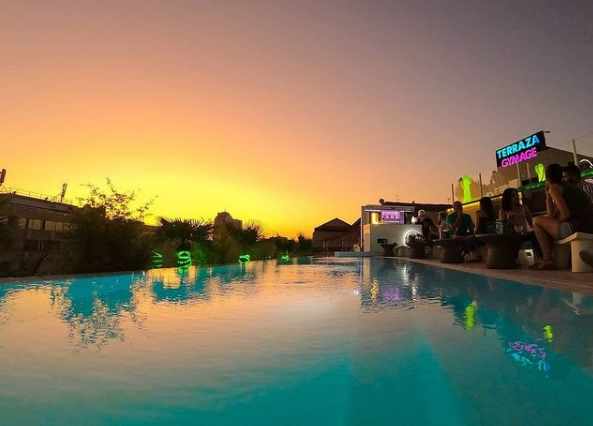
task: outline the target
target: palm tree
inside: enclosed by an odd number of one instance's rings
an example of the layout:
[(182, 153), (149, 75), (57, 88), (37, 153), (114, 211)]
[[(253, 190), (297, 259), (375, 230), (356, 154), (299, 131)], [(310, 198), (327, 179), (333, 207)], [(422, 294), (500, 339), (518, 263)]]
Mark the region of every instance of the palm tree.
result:
[(214, 226), (209, 222), (202, 219), (186, 219), (176, 218), (172, 219), (160, 218), (160, 227), (158, 231), (158, 234), (161, 239), (166, 239), (170, 240), (177, 239), (183, 241), (187, 240), (197, 242), (202, 242), (208, 240), (210, 237)]

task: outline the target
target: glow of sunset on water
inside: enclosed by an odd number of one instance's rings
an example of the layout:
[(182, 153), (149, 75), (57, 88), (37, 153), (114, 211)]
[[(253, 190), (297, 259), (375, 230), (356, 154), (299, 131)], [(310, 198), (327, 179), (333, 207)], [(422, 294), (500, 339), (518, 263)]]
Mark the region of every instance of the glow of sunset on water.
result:
[(6, 186), (53, 195), (68, 181), (70, 199), (84, 194), (84, 183), (100, 184), (109, 176), (120, 189), (140, 189), (146, 198), (157, 196), (152, 215), (211, 218), (224, 209), (243, 220), (257, 220), (268, 234), (310, 234), (315, 226), (337, 216), (351, 222), (359, 216), (361, 204), (376, 202), (379, 198), (429, 202), (447, 202), (451, 183), (463, 174), (487, 173), (495, 167), (494, 150), (541, 129), (551, 130), (549, 145), (567, 149), (566, 142), (590, 129), (590, 114), (593, 109), (593, 49), (592, 4), (586, 1), (555, 6), (532, 2), (382, 2), (245, 1), (241, 2), (186, 1), (18, 2), (4, 3), (0, 17), (2, 84), (0, 100), (1, 168), (9, 169)]

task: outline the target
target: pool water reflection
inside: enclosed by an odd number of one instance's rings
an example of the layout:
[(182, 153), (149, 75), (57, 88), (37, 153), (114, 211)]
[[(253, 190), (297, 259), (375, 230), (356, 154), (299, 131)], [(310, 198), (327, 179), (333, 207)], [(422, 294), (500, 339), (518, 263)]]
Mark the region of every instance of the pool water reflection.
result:
[(427, 424), (450, 425), (534, 425), (593, 424), (589, 406), (593, 388), (593, 296), (549, 289), (385, 259), (304, 259), (287, 263), (272, 261), (203, 268), (153, 270), (139, 273), (78, 278), (0, 283), (0, 425), (167, 425), (292, 425), (315, 424), (340, 425)]

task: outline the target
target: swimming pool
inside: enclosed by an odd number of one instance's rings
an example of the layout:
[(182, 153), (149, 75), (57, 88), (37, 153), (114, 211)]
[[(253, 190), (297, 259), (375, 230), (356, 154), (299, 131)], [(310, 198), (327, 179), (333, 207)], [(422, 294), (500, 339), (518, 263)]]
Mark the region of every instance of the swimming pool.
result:
[(22, 425), (525, 425), (593, 425), (593, 296), (542, 288), (388, 259), (303, 259), (282, 264), (273, 261), (186, 270), (168, 269), (138, 273), (42, 281), (0, 283), (0, 425)]

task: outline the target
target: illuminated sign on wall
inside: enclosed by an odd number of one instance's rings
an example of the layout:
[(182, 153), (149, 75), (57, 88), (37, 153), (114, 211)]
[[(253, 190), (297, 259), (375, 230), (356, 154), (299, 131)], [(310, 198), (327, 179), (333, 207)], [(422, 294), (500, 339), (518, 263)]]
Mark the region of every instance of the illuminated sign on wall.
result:
[(497, 167), (502, 168), (518, 164), (519, 163), (533, 159), (537, 157), (537, 153), (547, 148), (545, 140), (545, 136), (543, 131), (540, 131), (521, 140), (497, 150), (496, 153)]
[(537, 163), (534, 168), (537, 175), (538, 181), (539, 182), (545, 182), (546, 178), (546, 176), (545, 167), (543, 163)]
[(381, 211), (381, 220), (382, 222), (391, 223), (404, 224), (404, 214), (402, 211), (396, 210), (390, 210), (388, 211)]

